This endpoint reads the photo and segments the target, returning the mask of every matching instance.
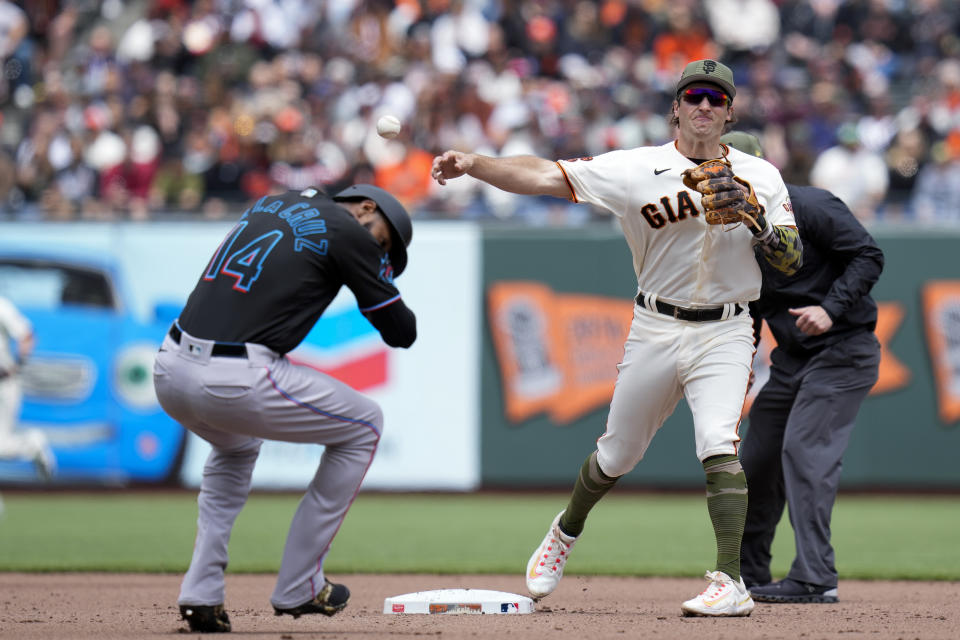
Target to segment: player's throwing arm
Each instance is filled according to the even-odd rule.
[[[482,155],[450,150],[434,158],[431,175],[441,185],[445,185],[447,181],[464,175],[468,175],[505,191],[523,195],[548,195],[566,199],[571,197],[571,192],[562,172],[556,162],[533,156],[519,156],[500,158],[494,158]]]

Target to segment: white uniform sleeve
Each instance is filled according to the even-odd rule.
[[[556,163],[561,168],[571,187],[574,202],[586,202],[606,209],[621,218],[626,210],[630,182],[628,174],[629,162],[624,150],[616,150],[591,158],[584,158],[565,160],[560,160]]]
[[[11,302],[5,298],[0,297],[0,332],[4,332],[18,342],[22,341],[32,333],[32,326],[27,318],[23,316]]]
[[[733,162],[734,174],[751,182],[760,203],[765,207],[765,217],[770,224],[776,226],[791,226],[796,227],[796,223],[786,186],[779,171],[775,166],[765,160],[746,155],[738,151],[731,150],[729,157]]]
[[[789,226],[796,227],[796,223],[786,186],[781,179],[778,179],[775,190],[770,198],[767,208],[767,219],[770,224],[776,226]]]

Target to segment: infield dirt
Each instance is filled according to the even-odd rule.
[[[782,605],[759,603],[749,618],[714,619],[681,617],[679,604],[706,587],[706,580],[566,576],[556,592],[539,603],[535,613],[524,615],[383,615],[384,598],[411,592],[447,588],[491,589],[524,595],[523,575],[500,576],[366,575],[331,575],[330,579],[347,584],[353,593],[347,609],[336,616],[275,617],[269,604],[273,575],[228,575],[226,604],[235,634],[245,639],[296,640],[311,638],[357,640],[434,636],[444,640],[572,638],[595,640],[634,638],[710,640],[801,639],[954,640],[960,636],[960,582],[897,582],[841,581],[839,604]],[[132,574],[42,574],[0,573],[0,638],[23,640],[97,639],[106,640],[169,637],[187,632],[176,605],[180,576]]]

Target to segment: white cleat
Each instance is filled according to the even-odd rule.
[[[681,607],[684,616],[749,616],[754,608],[754,602],[742,579],[735,581],[723,572],[717,571],[709,572],[704,575],[710,582],[709,586],[701,593],[694,598],[684,602]]]
[[[563,574],[564,567],[577,538],[562,533],[559,527],[559,520],[565,511],[561,511],[554,519],[545,537],[528,562],[526,572],[526,584],[529,592],[533,598],[537,599],[547,596],[555,590]]]

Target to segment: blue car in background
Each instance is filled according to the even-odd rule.
[[[42,429],[48,437],[58,466],[54,484],[99,484],[122,485],[134,482],[156,483],[175,478],[182,455],[185,430],[163,412],[155,396],[152,377],[153,356],[181,305],[157,304],[154,316],[147,321],[133,317],[117,265],[102,256],[0,251],[0,294],[11,300],[32,323],[37,343],[33,354],[21,368],[24,392],[20,427]],[[0,482],[28,483],[38,480],[29,463],[0,462]]]

